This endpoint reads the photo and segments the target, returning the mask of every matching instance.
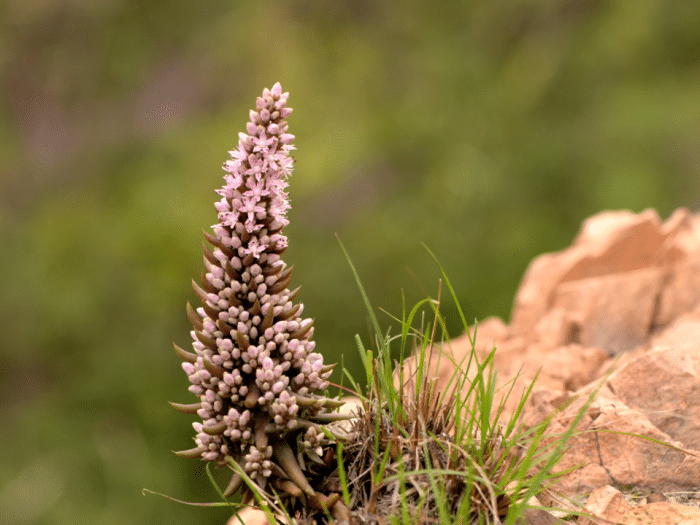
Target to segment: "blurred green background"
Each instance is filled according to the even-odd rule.
[[[0,262],[0,451],[0,524],[126,524],[225,523],[229,512],[180,505],[140,491],[146,488],[191,501],[217,500],[200,462],[178,459],[170,451],[192,447],[191,419],[172,410],[165,401],[193,402],[186,378],[170,344],[189,345],[185,302],[194,298],[189,281],[201,273],[201,230],[216,222],[214,190],[223,184],[221,168],[262,88],[279,80],[290,95],[290,131],[297,135],[296,170],[291,181],[290,246],[284,261],[295,266],[293,284],[301,284],[306,315],[316,318],[316,340],[328,363],[341,360],[360,378],[353,334],[367,335],[366,313],[334,232],[350,252],[374,304],[400,316],[400,289],[411,303],[436,290],[439,271],[420,243],[431,247],[450,276],[469,320],[495,314],[507,319],[515,289],[529,261],[538,254],[567,247],[584,218],[604,209],[655,207],[665,219],[676,206],[700,207],[700,3],[670,0],[605,1],[557,0],[422,1],[318,0],[227,2],[208,0],[4,0],[0,5],[0,231],[3,252]],[[446,308],[453,336],[460,332],[453,307]]]

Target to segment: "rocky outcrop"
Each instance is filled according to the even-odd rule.
[[[495,362],[501,386],[514,379],[518,395],[540,373],[522,419],[532,425],[570,403],[554,420],[549,431],[553,434],[566,428],[593,388],[601,388],[578,429],[606,431],[581,433],[573,438],[559,468],[583,465],[554,487],[565,495],[580,496],[610,486],[633,488],[640,493],[669,493],[696,491],[700,488],[700,215],[681,208],[663,223],[653,209],[637,214],[628,211],[604,212],[585,220],[572,246],[560,252],[541,255],[532,261],[517,293],[509,326],[497,318],[486,319],[477,326],[476,349],[482,357],[495,346]],[[450,351],[457,362],[472,350],[467,335],[452,341]],[[517,394],[507,401],[504,417],[517,406]],[[449,377],[451,364],[445,360],[437,377]],[[642,439],[627,434],[639,434],[657,441]],[[674,521],[653,521],[653,523],[682,523]]]

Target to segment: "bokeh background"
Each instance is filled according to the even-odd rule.
[[[502,0],[444,1],[313,0],[226,2],[210,0],[4,0],[0,5],[0,394],[0,522],[11,524],[128,524],[225,523],[228,510],[187,507],[140,491],[146,488],[190,501],[217,501],[200,462],[178,459],[170,451],[192,447],[191,419],[172,410],[165,401],[192,402],[185,376],[170,344],[189,345],[185,302],[194,299],[189,280],[201,273],[201,230],[215,223],[214,190],[223,184],[221,168],[262,88],[279,80],[291,96],[290,131],[297,135],[296,170],[291,181],[290,246],[284,259],[295,267],[293,284],[301,284],[305,313],[316,319],[316,339],[328,362],[341,361],[360,378],[353,334],[367,338],[366,312],[334,233],[346,245],[375,306],[400,316],[401,289],[409,305],[437,289],[438,269],[420,243],[426,243],[444,265],[469,320],[495,314],[507,319],[519,280],[532,257],[568,246],[585,216],[607,209],[655,207],[665,219],[675,207],[700,208],[700,3],[677,0]],[[454,307],[445,306],[453,336],[460,332]]]

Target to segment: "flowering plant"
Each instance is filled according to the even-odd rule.
[[[182,413],[197,414],[195,447],[175,454],[203,460],[234,471],[223,496],[228,497],[240,490],[244,505],[256,498],[273,524],[279,516],[286,523],[300,525],[319,523],[380,525],[386,523],[519,523],[531,498],[562,474],[552,471],[597,392],[595,388],[567,429],[554,444],[543,441],[548,421],[527,429],[518,422],[533,385],[522,395],[517,408],[506,425],[498,422],[506,400],[495,405],[496,373],[493,368],[494,349],[480,360],[471,334],[471,351],[458,363],[451,355],[439,300],[424,299],[401,322],[401,337],[391,337],[380,328],[352,263],[375,333],[376,354],[357,341],[368,379],[366,397],[352,380],[361,401],[350,426],[339,426],[351,416],[333,412],[344,403],[324,395],[334,365],[325,365],[313,342],[313,319],[302,319],[303,304],[294,302],[300,289],[289,290],[292,269],[280,259],[288,244],[282,229],[288,224],[287,180],[293,170],[293,138],[285,120],[292,110],[286,107],[288,96],[278,83],[259,97],[246,129],[224,167],[226,179],[216,206],[219,221],[205,237],[214,249],[205,247],[201,286],[193,282],[201,307],[186,306],[192,326],[193,353],[175,346],[198,402],[191,404],[170,403]],[[432,354],[449,359],[455,369],[444,392],[437,391]],[[414,346],[414,360],[392,372],[391,342],[400,341],[402,352],[411,339]],[[412,321],[425,303],[436,317],[425,331],[413,329]],[[471,332],[447,277],[443,274],[467,333]],[[436,338],[438,325],[444,332]]]
[[[204,271],[201,276],[201,286],[193,282],[193,287],[202,304],[198,309],[187,304],[187,313],[192,325],[193,353],[174,346],[191,384],[188,390],[199,398],[195,404],[171,404],[179,411],[200,416],[201,420],[192,424],[196,432],[194,448],[176,453],[183,457],[199,458],[233,470],[232,478],[223,495],[230,496],[243,487],[243,502],[252,500],[251,486],[243,484],[244,479],[263,491],[269,485],[292,498],[304,495],[318,508],[331,508],[338,499],[338,494],[328,497],[314,489],[312,463],[323,464],[323,446],[330,442],[320,425],[347,417],[330,412],[343,403],[322,395],[334,365],[324,365],[322,356],[314,351],[313,319],[302,319],[303,305],[294,301],[300,289],[289,290],[292,267],[287,267],[280,257],[287,247],[287,238],[283,233],[290,205],[286,191],[294,160],[289,154],[294,148],[286,119],[292,111],[287,105],[288,96],[277,82],[271,90],[265,89],[250,117],[245,133],[240,133],[238,146],[223,166],[225,185],[216,192],[222,197],[216,204],[218,223],[213,226],[213,234],[204,233],[213,250],[204,245]]]

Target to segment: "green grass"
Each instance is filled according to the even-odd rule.
[[[477,333],[476,323],[470,337],[471,351],[458,363],[451,356],[449,336],[440,310],[443,281],[446,286],[462,321],[465,333],[470,335],[470,329],[453,288],[443,270],[436,298],[426,298],[407,311],[404,300],[401,318],[392,318],[399,323],[400,333],[394,336],[380,326],[358,274],[348,257],[373,329],[373,340],[369,348],[356,336],[358,350],[364,367],[368,386],[364,392],[357,390],[364,407],[354,426],[360,436],[371,435],[371,447],[362,438],[343,445],[343,494],[350,494],[350,509],[362,508],[369,514],[381,514],[393,524],[448,523],[492,523],[515,524],[529,506],[528,501],[543,491],[561,475],[554,469],[598,389],[592,392],[567,429],[552,442],[544,441],[545,431],[553,416],[535,427],[524,429],[519,424],[519,418],[535,383],[521,394],[517,408],[506,421],[501,421],[506,399],[514,394],[512,381],[507,392],[497,390],[497,371],[493,365],[494,349],[480,359],[475,348]],[[443,359],[451,360],[454,372],[447,387],[439,392],[430,372]],[[401,357],[398,362],[391,362],[392,349],[398,344]],[[410,353],[415,356],[409,368],[404,360]],[[426,323],[426,314],[432,319]]]

